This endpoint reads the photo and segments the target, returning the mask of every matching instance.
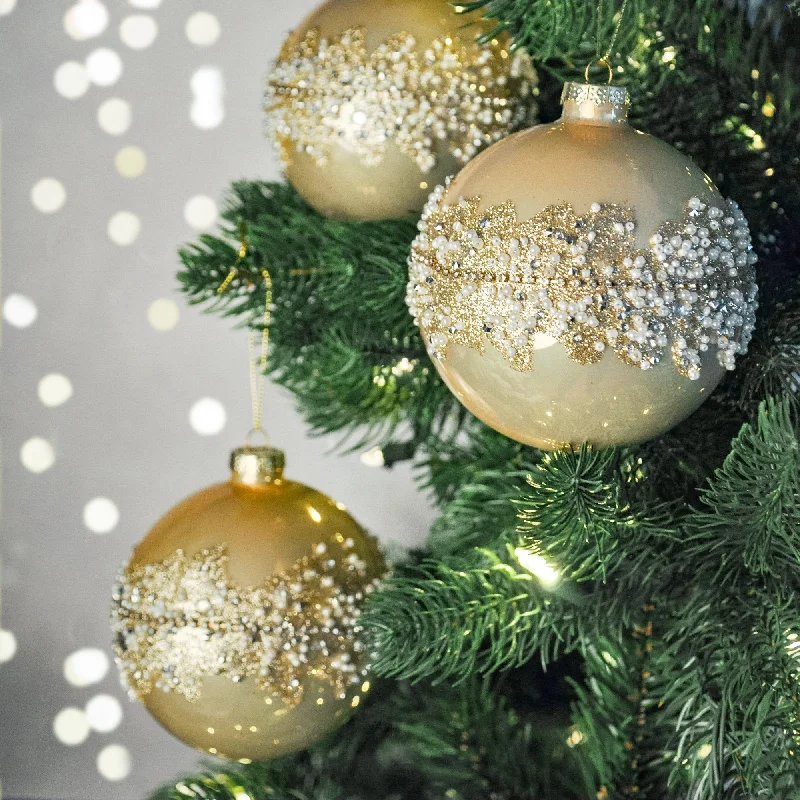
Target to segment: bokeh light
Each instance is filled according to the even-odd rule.
[[[118,172],[121,176],[129,178],[137,177],[143,173],[147,163],[145,154],[142,149],[136,146],[127,146],[118,151],[115,157],[115,165]]]
[[[7,296],[3,304],[3,316],[7,323],[18,328],[25,328],[31,325],[36,319],[38,315],[38,311],[33,301],[26,296],[18,293],[12,293]]]
[[[37,474],[45,471],[52,467],[55,462],[55,452],[51,443],[42,437],[32,437],[23,444],[20,451],[20,458],[24,467],[31,472]]]
[[[212,198],[205,195],[196,195],[189,199],[185,205],[184,210],[184,218],[189,225],[196,229],[204,229],[209,227],[216,221],[218,214],[218,210],[216,204]]]
[[[61,710],[53,720],[53,731],[57,739],[63,744],[69,746],[75,746],[81,744],[88,738],[90,731],[90,725],[86,714],[83,710],[72,707],[68,707]]]
[[[200,11],[191,15],[187,21],[185,30],[188,40],[193,44],[197,46],[209,46],[214,44],[220,36],[221,30],[219,22],[216,16],[208,12]]]
[[[103,497],[98,497],[89,501],[85,506],[83,512],[83,518],[85,526],[92,532],[98,534],[105,534],[111,532],[118,524],[120,517],[119,511],[115,503],[110,499]]]
[[[108,48],[98,48],[87,56],[85,64],[87,74],[90,81],[98,86],[110,86],[117,82],[121,76],[123,69],[123,64],[121,58],[115,51]]]
[[[191,427],[199,434],[208,436],[220,433],[226,424],[227,416],[224,406],[216,399],[207,397],[199,400],[191,407],[189,417]]]
[[[17,651],[17,641],[15,635],[9,630],[0,628],[0,664],[9,662],[13,658]]]
[[[381,467],[385,465],[384,456],[380,447],[373,447],[360,455],[360,460],[363,465],[370,467]]]
[[[95,732],[106,733],[112,731],[118,727],[123,717],[122,707],[116,698],[107,694],[98,694],[90,699],[86,705],[85,712],[90,726]]]
[[[127,748],[121,745],[114,744],[106,747],[98,753],[97,762],[97,769],[101,776],[109,781],[117,781],[124,780],[130,773],[132,765],[132,760],[129,752]]]
[[[130,49],[139,50],[145,49],[153,44],[157,35],[158,29],[157,24],[153,18],[147,15],[138,14],[126,17],[120,24],[119,33],[121,39]]]
[[[105,652],[97,648],[82,648],[73,652],[64,660],[63,667],[64,678],[70,685],[78,687],[85,687],[102,681],[109,669],[109,659]]]
[[[169,298],[159,298],[151,303],[148,309],[147,315],[149,324],[156,330],[161,331],[168,331],[173,329],[177,324],[179,317],[179,310],[177,304]]]
[[[63,206],[66,200],[66,191],[62,183],[56,179],[48,177],[40,180],[34,185],[31,191],[31,201],[35,208],[41,212],[49,214],[59,211]]]
[[[121,211],[112,216],[108,224],[107,229],[108,235],[112,242],[120,246],[129,246],[135,241],[139,234],[141,227],[140,218],[131,212]]]
[[[106,29],[109,21],[109,14],[105,5],[99,0],[79,0],[67,10],[64,16],[64,29],[69,36],[77,41],[81,41],[98,36]]]
[[[111,135],[120,135],[126,132],[131,125],[132,117],[132,112],[130,104],[126,101],[119,98],[110,98],[102,103],[98,109],[97,116],[98,124],[103,131]]]
[[[54,72],[53,83],[56,90],[60,95],[68,99],[76,99],[85,94],[89,87],[90,81],[88,73],[84,64],[76,61],[67,61],[58,66]]]
[[[56,373],[52,373],[45,376],[39,381],[38,388],[38,396],[42,404],[47,407],[54,407],[64,404],[72,395],[72,385],[68,378],[61,374]]]
[[[193,99],[190,114],[191,120],[196,127],[205,130],[216,128],[221,124],[224,118],[224,83],[221,70],[216,67],[206,66],[197,69],[193,74],[190,83]]]

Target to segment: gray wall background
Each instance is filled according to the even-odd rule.
[[[185,203],[198,194],[219,200],[226,185],[235,178],[275,178],[279,171],[263,135],[260,108],[263,76],[288,30],[314,6],[313,0],[8,0],[0,0],[0,119],[2,123],[2,297],[20,294],[32,300],[39,314],[28,327],[16,327],[14,302],[6,303],[0,359],[2,446],[2,613],[0,640],[0,769],[5,797],[74,800],[138,800],[163,781],[195,766],[200,756],[173,739],[124,696],[113,665],[101,679],[82,687],[65,678],[65,659],[82,648],[100,648],[110,655],[107,610],[115,571],[158,517],[185,495],[226,476],[227,454],[250,427],[245,333],[185,305],[175,290],[176,247],[198,234],[184,219]],[[341,458],[329,453],[334,441],[308,439],[289,397],[269,387],[266,411],[274,442],[287,450],[290,475],[339,499],[382,540],[412,544],[423,539],[432,515],[406,467],[387,471],[365,466],[356,455]],[[122,703],[122,721],[112,732],[91,731],[79,745],[64,745],[54,733],[54,720],[65,707],[81,710],[97,694],[113,695]],[[224,119],[213,129],[200,129],[190,119],[192,74],[203,65],[219,68],[224,82]],[[75,98],[63,97],[54,86],[54,72],[67,61],[82,63],[97,48],[109,48],[120,56],[124,71],[112,86],[84,86],[82,67],[71,67]],[[216,435],[199,435],[189,423],[190,408],[203,397],[216,398],[227,411],[227,425]],[[110,498],[119,510],[119,524],[102,536],[88,530],[83,507],[95,497]],[[110,97],[129,102],[133,121],[122,135],[110,135],[98,126],[97,110]],[[215,43],[200,47],[187,39],[186,22],[197,10],[213,13],[222,31]],[[158,28],[154,42],[140,50],[127,45],[119,28],[130,15],[149,16]],[[50,442],[56,459],[50,468],[36,474],[22,464],[20,448],[34,436]],[[60,210],[45,214],[32,203],[32,188],[44,177],[61,182],[67,196]],[[131,768],[124,779],[110,781],[98,771],[97,757],[111,744],[127,748]],[[40,379],[51,372],[65,375],[74,393],[62,405],[47,407],[36,394]],[[114,244],[107,232],[108,220],[121,210],[137,215],[142,228],[130,246]],[[181,315],[173,330],[157,331],[148,321],[148,307],[158,297],[175,300]],[[114,158],[126,145],[141,148],[148,162],[140,177],[121,177]],[[108,22],[98,35],[79,39],[81,21],[101,20],[106,9]],[[76,1],[94,7],[71,12],[68,34],[63,20]],[[125,772],[119,748],[104,757]],[[86,721],[73,711],[72,732]]]

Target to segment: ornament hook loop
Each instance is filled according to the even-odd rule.
[[[247,434],[245,438],[245,448],[249,450],[254,448],[253,437],[259,435],[263,436],[263,441],[262,445],[257,445],[260,447],[270,447],[270,442],[269,437],[265,430],[259,426],[251,429]]]
[[[607,85],[611,85],[613,80],[613,69],[608,57],[605,56],[598,59],[591,61],[586,65],[585,72],[585,82],[590,84],[590,71],[593,66],[601,67],[605,67],[607,71]]]

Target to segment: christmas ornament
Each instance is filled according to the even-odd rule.
[[[285,165],[287,177],[300,194],[321,213],[336,218],[371,219],[397,218],[421,209],[432,187],[457,170],[482,147],[503,137],[527,115],[525,99],[536,76],[525,55],[511,55],[506,35],[479,46],[474,40],[487,26],[458,15],[445,0],[328,0],[310,15],[288,39],[267,81],[265,103],[269,135],[274,138]]]
[[[411,253],[407,302],[440,374],[459,400],[484,422],[513,439],[548,450],[587,442],[602,447],[644,441],[664,432],[693,412],[709,395],[750,341],[757,304],[751,241],[746,220],[734,202],[723,199],[709,178],[689,159],[661,141],[627,125],[627,91],[619,86],[567,83],[563,95],[563,112],[559,121],[514,134],[477,157],[448,184],[435,190],[426,205]]]
[[[166,729],[188,744],[209,753],[246,762],[272,758],[310,746],[343,723],[369,688],[367,656],[358,638],[360,604],[386,569],[376,544],[341,505],[313,488],[283,478],[284,453],[268,446],[251,446],[250,437],[260,432],[272,296],[271,276],[263,271],[266,293],[260,358],[256,359],[254,336],[250,336],[250,369],[254,427],[246,446],[232,451],[230,480],[205,489],[183,501],[162,518],[139,545],[118,579],[112,614],[116,660],[128,689]],[[227,291],[249,251],[243,225],[238,260],[218,291]]]
[[[114,599],[113,624],[117,662],[130,691],[166,729],[189,745],[220,756],[247,761],[271,758],[306,748],[343,723],[369,687],[366,655],[358,640],[359,605],[385,569],[376,545],[342,507],[319,491],[283,478],[283,452],[266,447],[233,450],[231,480],[202,490],[173,508],[137,547],[129,564],[121,573]]]

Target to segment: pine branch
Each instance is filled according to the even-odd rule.
[[[241,319],[247,325],[258,329],[263,319],[265,296],[261,271],[268,268],[273,281],[275,306],[271,328],[270,370],[274,380],[291,391],[314,434],[341,432],[349,436],[359,429],[353,447],[388,443],[401,426],[411,424],[414,449],[452,419],[457,403],[435,375],[418,334],[405,307],[406,256],[416,229],[412,222],[344,222],[323,218],[304,203],[294,190],[285,185],[243,181],[234,184],[222,215],[224,223],[218,236],[206,235],[180,252],[184,270],[178,275],[190,302],[203,305],[212,312]],[[217,291],[237,259],[240,221],[245,224],[248,253],[225,293]]]
[[[635,566],[627,562],[631,552],[631,538],[655,537],[669,534],[670,511],[653,503],[647,514],[635,511],[631,505],[623,472],[624,453],[616,450],[591,451],[584,446],[579,453],[559,452],[546,454],[529,475],[528,484],[532,489],[520,503],[521,532],[552,560],[574,581],[605,579],[618,570],[624,560],[628,570]],[[647,581],[660,566],[653,552],[649,552],[650,567],[643,564],[642,580]]]
[[[424,456],[419,460],[420,471],[425,475],[422,488],[430,489],[440,505],[450,502],[464,481],[464,476],[473,472],[515,470],[524,462],[532,462],[540,457],[539,452],[531,448],[527,448],[484,425],[464,410],[459,424],[444,435],[429,440]]]
[[[575,764],[566,745],[566,708],[531,709],[521,714],[511,708],[501,688],[486,681],[469,680],[457,687],[414,686],[385,682],[376,686],[359,712],[344,727],[307,752],[265,763],[218,767],[198,777],[183,779],[155,793],[150,800],[324,800],[439,800],[446,796],[454,800],[484,800],[489,795],[510,800],[588,800]]]
[[[566,745],[566,719],[559,719],[558,709],[532,710],[521,714],[511,708],[500,685],[473,679],[458,687],[441,687],[431,703],[431,696],[406,689],[395,730],[408,755],[425,764],[424,769],[431,774],[437,773],[439,785],[450,787],[449,797],[482,800],[490,795],[521,800],[563,800],[586,797],[581,779],[576,774],[576,764]]]
[[[756,425],[745,424],[732,445],[731,452],[702,495],[704,508],[695,512],[690,521],[691,534],[686,542],[686,558],[698,566],[698,579],[724,583],[748,582],[752,576],[770,578],[785,586],[797,586],[797,570],[800,563],[800,450],[790,411],[790,404],[786,399],[779,401],[770,400],[761,404]]]
[[[516,504],[525,490],[528,476],[542,457],[542,452],[514,442],[474,420],[464,431],[472,435],[462,447],[455,442],[430,442],[431,455],[421,465],[430,475],[427,485],[433,489],[442,506],[440,516],[433,524],[427,545],[434,558],[468,553],[472,548],[489,547],[512,537],[518,525],[519,512]],[[472,476],[465,482],[465,473]]]
[[[281,759],[276,762],[256,764],[243,767],[228,765],[224,767],[207,771],[197,776],[187,777],[159,790],[151,796],[150,800],[345,800],[343,790],[332,781],[323,777],[304,782],[309,784],[305,789],[297,778],[294,764],[291,759]]]
[[[585,676],[583,683],[574,685],[578,698],[573,708],[574,730],[573,739],[587,777],[594,785],[597,797],[649,797],[672,800],[685,797],[686,781],[678,781],[668,793],[667,788],[674,762],[674,754],[664,747],[674,735],[676,717],[661,705],[664,688],[671,685],[672,671],[664,672],[652,620],[655,609],[649,605],[641,609],[640,622],[617,639],[602,637],[583,648]],[[667,659],[668,668],[674,665]]]
[[[786,398],[795,417],[800,409],[800,322],[800,302],[779,302],[773,316],[758,328],[741,369],[735,374],[737,379],[732,390],[739,406],[755,415],[762,398],[770,396]]]
[[[445,510],[435,538],[439,549],[457,554],[399,573],[370,598],[363,620],[377,652],[376,669],[380,674],[411,679],[433,676],[438,680],[512,668],[536,656],[545,665],[574,648],[581,638],[614,634],[628,624],[644,601],[643,586],[653,593],[672,576],[670,555],[676,541],[672,508],[651,503],[646,511],[635,505],[620,453],[612,450],[594,453],[585,449],[578,453],[548,454],[532,465],[525,489],[521,482],[526,470],[517,468],[502,482],[496,473],[477,473],[478,483],[466,483]],[[502,483],[497,505],[486,500],[496,482]],[[545,570],[546,587],[524,564]],[[463,549],[478,538],[487,543],[485,548]],[[511,516],[518,509],[522,524]]]
[[[699,490],[722,464],[729,452],[731,439],[737,434],[746,418],[738,404],[730,402],[721,388],[687,419],[667,433],[636,448],[627,468],[640,480],[646,478],[643,488],[652,491],[654,500],[664,502],[679,497],[687,504],[696,505],[699,501]]]
[[[794,731],[798,714],[797,667],[793,629],[798,611],[795,598],[784,600],[754,590],[744,597],[736,593],[726,596],[697,587],[683,608],[670,617],[667,629],[665,656],[654,668],[664,675],[663,688],[656,696],[660,713],[674,722],[665,750],[671,754],[670,786],[688,787],[685,796],[695,800],[709,800],[738,791],[730,796],[745,798],[795,798],[800,772]]]
[[[459,682],[471,674],[515,668],[537,655],[545,665],[574,645],[573,639],[565,640],[553,607],[558,598],[543,587],[535,576],[520,565],[510,544],[503,554],[479,548],[468,555],[444,561],[429,561],[394,575],[380,591],[370,596],[362,620],[376,654],[374,666],[378,674],[414,680],[433,675],[435,682],[452,679]]]

